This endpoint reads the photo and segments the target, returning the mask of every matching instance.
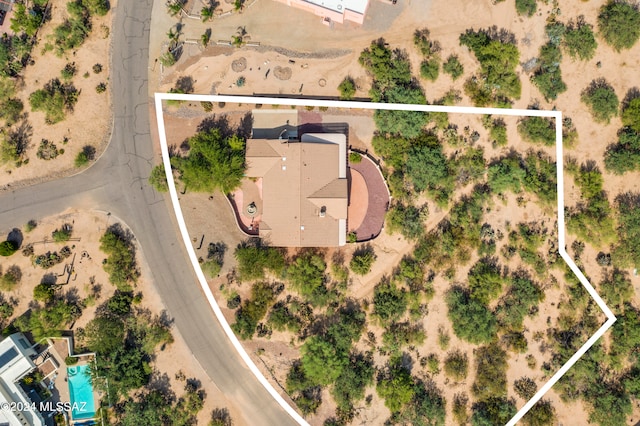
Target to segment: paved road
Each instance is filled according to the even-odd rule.
[[[39,219],[56,214],[69,207],[90,208],[105,210],[122,219],[132,229],[143,249],[145,259],[152,273],[155,286],[182,336],[197,359],[220,390],[226,394],[244,416],[242,424],[281,425],[296,424],[293,420],[271,397],[242,362],[229,342],[201,292],[165,202],[147,183],[154,156],[150,131],[148,87],[147,83],[149,35],[152,0],[123,0],[118,3],[112,34],[114,35],[111,86],[113,91],[114,125],[111,143],[104,154],[93,167],[79,175],[18,190],[0,193],[0,231],[7,233],[12,227],[22,227],[28,219]]]

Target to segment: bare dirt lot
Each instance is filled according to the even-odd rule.
[[[27,119],[32,130],[31,142],[25,156],[29,162],[18,167],[10,163],[0,166],[0,184],[13,186],[26,185],[61,177],[80,171],[74,165],[74,159],[84,146],[89,145],[96,148],[96,159],[107,145],[112,123],[109,83],[110,49],[111,38],[110,34],[113,10],[103,17],[92,16],[92,31],[81,47],[74,51],[68,51],[60,58],[52,51],[44,52],[44,45],[50,41],[54,29],[67,18],[66,0],[51,0],[51,19],[43,25],[38,34],[38,41],[32,51],[33,64],[26,67],[21,78],[17,83],[18,95],[22,101],[28,114]],[[71,81],[80,93],[73,113],[67,113],[66,119],[61,122],[51,125],[45,123],[45,114],[41,112],[32,112],[29,105],[29,95],[52,79],[57,78],[61,79],[61,71],[70,63],[75,64],[77,72]],[[47,139],[65,152],[50,161],[37,158],[36,153],[42,139]],[[107,90],[102,93],[96,93],[96,86],[101,83],[107,83]],[[94,64],[100,64],[102,69],[98,74],[93,70]],[[115,7],[115,0],[110,6]]]

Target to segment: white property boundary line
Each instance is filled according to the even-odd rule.
[[[613,324],[617,319],[565,250],[564,184],[563,161],[562,112],[553,111],[430,105],[398,104],[305,99],[218,95],[202,95],[167,93],[155,93],[156,113],[162,154],[171,200],[185,246],[203,291],[210,305],[228,337],[244,361],[259,381],[288,414],[301,425],[309,425],[277,392],[258,369],[240,343],[225,319],[208,285],[193,248],[179,202],[171,168],[162,107],[162,100],[204,101],[234,103],[299,106],[332,107],[354,109],[374,109],[471,114],[481,115],[532,116],[554,118],[556,127],[556,142],[558,233],[559,253],[606,316],[607,320],[521,409],[517,413],[506,425],[514,426],[544,395]]]

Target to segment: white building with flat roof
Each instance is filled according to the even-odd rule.
[[[33,404],[17,382],[36,368],[32,359],[37,355],[26,338],[22,333],[15,333],[0,341],[0,405],[18,407]],[[21,426],[41,426],[46,423],[38,410],[10,410],[2,409],[0,413],[0,425]]]
[[[322,17],[323,19],[342,23],[346,20],[361,24],[364,22],[364,17],[369,4],[369,0],[276,0],[282,3],[310,12]]]

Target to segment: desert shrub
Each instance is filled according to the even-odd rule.
[[[614,89],[603,77],[592,81],[588,87],[581,93],[581,100],[588,106],[593,117],[597,122],[608,124],[613,116],[617,115],[619,103],[619,101]]]
[[[495,310],[495,314],[499,325],[503,330],[509,330],[518,331],[522,330],[524,318],[531,312],[533,307],[537,306],[544,298],[544,293],[538,284],[534,282],[524,273],[518,272],[510,279],[511,284],[507,291],[506,295],[501,299]]]
[[[51,80],[45,84],[44,88],[35,91],[29,96],[29,100],[32,110],[37,111],[41,111],[45,113],[45,120],[47,124],[54,124],[64,120],[67,112],[73,112],[74,107],[78,99],[79,93],[77,89],[72,84],[62,84],[57,78]]]
[[[349,358],[349,365],[341,371],[335,382],[335,385],[331,388],[331,392],[339,408],[346,411],[353,410],[353,403],[364,398],[365,388],[373,383],[373,378],[375,370],[371,353],[352,353]]]
[[[436,81],[439,75],[440,61],[434,58],[433,59],[425,60],[421,62],[420,67],[420,73],[421,77],[431,81]]]
[[[307,253],[299,256],[287,267],[286,271],[287,279],[293,289],[316,305],[324,305],[328,301],[327,292],[325,285],[326,278],[325,273],[327,265],[322,257],[316,254]]]
[[[218,243],[209,243],[207,250],[207,255],[206,259],[202,259],[201,267],[204,273],[210,277],[214,277],[218,276],[223,265],[224,257],[227,247],[222,241]]]
[[[110,8],[109,1],[107,0],[82,0],[82,5],[87,8],[90,14],[95,15],[102,16],[106,15]]]
[[[442,394],[442,392],[433,381],[427,380],[425,383],[418,381],[415,386],[415,391],[412,398],[393,419],[399,424],[405,424],[431,426],[444,426],[446,414],[446,400]]]
[[[568,89],[562,79],[560,65],[562,55],[559,45],[549,42],[540,48],[539,60],[537,69],[531,78],[532,82],[537,86],[547,101],[556,99],[559,94],[564,92]]]
[[[34,299],[43,302],[47,302],[53,299],[55,293],[54,286],[45,283],[41,283],[35,287],[33,291],[33,295]]]
[[[640,37],[640,11],[635,3],[624,0],[611,0],[600,8],[600,12],[598,16],[598,25],[600,33],[606,42],[618,51],[625,49],[630,49],[637,41]]]
[[[469,287],[470,291],[470,297],[482,304],[486,305],[501,293],[503,285],[505,281],[501,274],[501,268],[498,264],[496,258],[482,258],[471,268],[468,274]]]
[[[397,286],[395,282],[384,279],[374,287],[373,303],[374,307],[373,313],[380,321],[383,325],[388,324],[401,318],[406,312],[408,305],[408,298],[405,290]]]
[[[635,131],[630,128],[623,128],[618,133],[618,139],[617,143],[608,146],[604,157],[605,167],[607,170],[616,174],[623,174],[627,172],[640,169],[640,132]]]
[[[623,268],[629,267],[640,268],[640,226],[637,225],[640,221],[640,194],[636,193],[626,192],[615,198],[619,213],[618,220],[619,225],[618,230],[619,240],[618,245],[612,250],[612,260],[614,265]]]
[[[489,345],[478,348],[476,352],[476,375],[475,380],[472,386],[472,392],[478,400],[486,400],[490,398],[503,397],[507,397],[507,386],[506,371],[508,366],[506,352],[501,349],[499,345]]]
[[[448,74],[450,74],[453,80],[456,80],[464,74],[464,68],[461,62],[459,61],[458,56],[454,55],[450,55],[444,63],[443,66],[443,71]]]
[[[523,15],[525,16],[530,17],[536,12],[537,8],[536,0],[516,0],[515,2],[516,10],[519,15]]]
[[[166,175],[165,171],[164,164],[161,164],[154,166],[149,177],[149,182],[157,192],[167,192],[169,189]]]
[[[549,400],[540,400],[529,410],[522,419],[523,424],[526,426],[550,426],[556,424],[556,416],[555,409]]]
[[[378,109],[374,113],[374,120],[377,128],[382,135],[401,136],[408,138],[415,138],[421,135],[423,128],[427,122],[427,114],[419,111],[401,111]],[[426,104],[426,97],[420,88],[413,86],[392,86],[386,90],[378,101],[386,103]]]
[[[64,224],[61,228],[57,229],[52,232],[52,237],[55,242],[64,242],[68,241],[71,237],[72,233],[72,229],[71,225],[67,224]]]
[[[11,241],[5,241],[1,243],[0,244],[0,256],[4,256],[6,257],[10,256],[15,253],[18,249],[19,248],[17,244],[15,242]]]
[[[106,83],[102,82],[98,84],[95,89],[97,94],[103,93],[105,92],[107,87]]]
[[[606,300],[609,305],[614,307],[621,306],[632,299],[634,293],[631,281],[628,276],[628,273],[617,268],[615,268],[611,271],[605,271],[603,274],[603,278],[599,285],[602,296]]]
[[[636,96],[631,99],[626,100],[623,105],[621,117],[623,125],[630,127],[631,130],[637,133],[640,133],[640,94],[633,94]]]
[[[343,79],[343,81],[339,84],[338,89],[340,93],[340,99],[345,100],[351,100],[356,92],[356,86],[355,82],[352,77],[348,76]]]
[[[200,131],[189,139],[189,152],[187,157],[174,157],[171,162],[180,172],[180,176],[187,189],[197,192],[211,192],[219,190],[226,194],[238,187],[246,169],[245,160],[245,140],[238,136],[224,137],[218,128]]]
[[[554,145],[556,141],[556,133],[554,120],[544,117],[525,117],[520,120],[517,127],[519,134],[527,141],[535,143],[541,143],[548,146]]]
[[[388,230],[391,234],[398,232],[409,240],[416,240],[423,236],[425,231],[424,223],[428,215],[428,208],[426,204],[419,208],[410,204],[406,205],[402,203],[396,203],[388,210],[386,218]]]
[[[67,10],[69,17],[54,29],[53,33],[50,37],[56,53],[59,57],[64,55],[65,51],[75,49],[82,45],[91,31],[91,21],[89,11],[81,1],[75,0],[67,3]]]
[[[35,340],[37,341],[45,337],[54,337],[61,336],[61,329],[69,325],[74,321],[81,316],[81,309],[77,304],[67,303],[67,301],[60,299],[53,302],[43,307],[32,309],[26,314],[16,319],[15,325],[21,332],[30,332]]]
[[[34,2],[28,9],[26,3],[16,3],[13,7],[13,12],[11,20],[11,30],[16,33],[24,32],[27,36],[31,37],[35,36],[41,25],[46,20],[44,4],[39,4],[38,2]]]
[[[583,16],[579,16],[577,21],[569,21],[564,36],[564,40],[563,44],[570,57],[582,60],[588,60],[594,57],[597,46],[597,42],[595,38],[592,26],[585,21]]]
[[[76,156],[74,162],[75,167],[79,168],[84,166],[95,159],[95,147],[88,145],[83,147],[82,151],[79,152]]]
[[[453,417],[458,424],[466,424],[468,421],[467,404],[468,406],[468,396],[463,393],[456,393],[454,396],[452,409]]]
[[[69,81],[73,79],[77,72],[77,68],[75,64],[76,63],[67,63],[63,69],[61,71],[61,76],[63,80],[68,82]]]
[[[534,396],[538,389],[536,384],[534,380],[528,377],[524,376],[514,381],[514,391],[523,399],[528,401]]]
[[[233,331],[242,339],[248,339],[252,337],[255,331],[259,321],[263,319],[266,314],[269,307],[275,299],[275,293],[272,285],[264,282],[258,282],[253,285],[251,289],[250,298],[244,301],[240,308],[236,312],[236,321],[232,326]]]
[[[42,139],[37,151],[36,155],[38,159],[48,160],[55,159],[60,153],[55,144],[46,139]]]
[[[364,49],[359,58],[359,62],[373,78],[373,84],[369,94],[374,102],[407,103],[423,104],[427,101],[421,88],[412,80],[410,63],[406,52],[399,49],[391,50],[386,45],[384,39],[381,38],[372,42],[369,48]],[[422,128],[426,123],[426,114],[413,111],[398,111],[376,110],[374,117],[377,128],[382,134],[401,135],[411,138],[419,135]]]
[[[250,280],[264,278],[265,270],[269,270],[275,274],[280,274],[283,270],[285,266],[285,260],[284,253],[280,250],[276,248],[263,245],[258,239],[251,239],[240,244],[235,250],[234,255],[238,263],[238,272],[242,280]]]
[[[457,381],[463,380],[467,376],[468,370],[468,358],[466,354],[458,350],[456,350],[448,353],[445,359],[444,364],[444,371],[446,375],[453,379]]]
[[[455,286],[447,292],[446,299],[448,310],[448,315],[453,327],[454,333],[460,338],[475,344],[489,342],[496,338],[497,327],[496,320],[492,312],[484,305],[475,299],[471,298],[468,291],[466,291],[460,287]]]
[[[99,63],[97,63],[92,66],[93,73],[98,74],[102,72],[103,68],[103,66]]]
[[[376,258],[375,252],[371,246],[367,245],[359,249],[354,252],[351,260],[349,266],[352,272],[358,275],[365,275],[370,272],[372,266]]]
[[[4,274],[0,273],[0,290],[7,291],[12,291],[15,287],[21,281],[22,277],[22,271],[17,265],[13,265],[5,270]]]
[[[510,419],[515,415],[517,411],[513,400],[509,400],[505,397],[490,397],[483,401],[473,404],[472,408],[473,412],[471,418],[471,426],[502,425],[507,424]]]
[[[384,332],[382,336],[383,345],[382,346],[383,350],[393,353],[397,353],[404,347],[411,345],[419,345],[423,343],[426,337],[426,335],[422,324],[414,324],[407,322],[393,322]]]

